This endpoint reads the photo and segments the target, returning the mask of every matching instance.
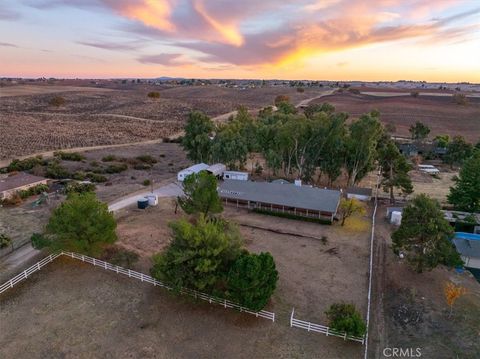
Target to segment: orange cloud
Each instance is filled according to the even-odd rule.
[[[171,4],[165,0],[144,0],[138,3],[126,4],[119,10],[121,15],[140,21],[146,25],[162,30],[171,32],[175,30],[175,25],[170,20],[171,10],[172,12]]]
[[[203,1],[198,0],[193,3],[195,9],[210,26],[221,35],[223,39],[228,43],[236,46],[240,46],[244,44],[244,39],[242,35],[234,24],[227,24],[219,22],[210,15],[205,8]]]

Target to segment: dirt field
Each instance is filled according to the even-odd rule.
[[[478,319],[480,315],[480,285],[469,272],[460,273],[440,267],[430,272],[419,274],[412,271],[405,262],[394,255],[391,249],[390,233],[394,228],[386,223],[383,217],[386,208],[381,207],[378,212],[376,232],[377,236],[376,240],[384,249],[378,253],[380,262],[375,278],[377,296],[382,298],[380,305],[375,307],[373,326],[371,334],[377,349],[372,357],[379,358],[386,358],[382,354],[382,350],[387,347],[420,348],[423,357],[428,358],[448,359],[453,358],[478,358],[480,354],[480,343],[479,339],[480,325]],[[451,318],[443,293],[444,285],[449,280],[468,289],[468,293],[456,302]]]
[[[274,257],[280,274],[278,289],[273,298],[273,310],[287,314],[293,306],[300,317],[318,323],[326,323],[324,312],[331,303],[345,300],[355,303],[364,314],[366,310],[366,290],[367,286],[369,221],[368,217],[351,220],[344,228],[337,225],[328,226],[251,213],[226,206],[224,216],[238,224],[246,242],[246,247],[253,252],[270,251]],[[119,240],[118,244],[141,255],[142,258],[137,268],[147,272],[151,265],[150,258],[153,253],[163,250],[171,238],[167,223],[182,217],[181,213],[174,214],[173,199],[162,198],[157,208],[150,208],[145,211],[131,208],[120,211],[117,215]],[[286,232],[290,234],[275,233],[271,230]],[[322,235],[327,238],[326,243],[321,240]],[[302,238],[291,234],[302,234]]]
[[[347,111],[353,118],[377,108],[381,114],[381,120],[386,123],[391,123],[395,125],[397,135],[409,136],[408,128],[417,121],[421,121],[431,128],[430,138],[440,134],[461,135],[473,142],[478,141],[480,136],[480,98],[469,98],[469,105],[461,106],[454,103],[451,97],[437,96],[420,96],[416,98],[409,96],[383,97],[343,93],[324,97],[312,102],[328,102],[334,105],[337,111]]]
[[[90,87],[75,92],[69,85],[66,92],[56,93],[65,99],[66,104],[57,108],[48,104],[53,95],[50,91],[59,91],[60,85],[43,85],[38,87],[39,94],[20,96],[8,96],[0,98],[0,112],[2,116],[0,131],[4,135],[0,137],[0,159],[10,158],[48,150],[143,141],[167,137],[179,132],[183,127],[188,114],[192,110],[200,110],[211,116],[215,116],[235,110],[240,104],[254,110],[272,104],[277,94],[287,94],[294,103],[321,94],[320,90],[308,89],[303,93],[298,93],[295,88],[261,88],[244,90],[211,86],[186,86],[170,87],[148,86],[130,86],[123,90],[117,90],[100,88],[96,91]],[[160,99],[154,100],[146,98],[149,91],[160,91]],[[10,86],[2,89],[6,94],[15,92],[16,86]],[[19,93],[25,92],[25,85],[20,85]],[[36,85],[26,85],[30,88]]]

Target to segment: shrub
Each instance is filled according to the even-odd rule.
[[[67,184],[65,188],[65,192],[68,194],[73,193],[78,193],[93,192],[97,189],[96,188],[95,184],[91,183],[85,183],[71,182]]]
[[[156,99],[160,98],[160,93],[158,92],[152,91],[154,92],[149,92],[147,95],[149,98]]]
[[[104,156],[102,159],[103,162],[110,162],[118,160],[116,159],[118,158],[114,155],[111,154]]]
[[[275,97],[274,103],[277,107],[280,103],[285,102],[289,102],[290,100],[289,96],[285,95],[279,95]]]
[[[158,162],[157,161],[157,160],[150,155],[141,155],[136,157],[137,160],[142,162],[145,163],[152,165]]]
[[[329,327],[334,330],[341,332],[346,332],[348,335],[362,337],[365,333],[366,329],[366,325],[359,312],[358,312],[353,304],[340,303],[336,303],[331,305],[325,313],[329,321]]]
[[[89,172],[88,174],[87,172],[87,177],[90,181],[98,183],[105,182],[107,181],[107,177],[104,176],[100,174]]]
[[[94,167],[98,167],[100,164],[99,165],[98,161],[94,161],[96,160],[90,162],[90,166]]]
[[[459,105],[466,105],[468,104],[468,100],[465,94],[459,94],[457,93],[452,95],[454,102]]]
[[[56,151],[53,156],[61,160],[70,161],[81,161],[85,159],[85,157],[81,154],[77,152],[70,152]]]
[[[105,172],[110,174],[123,172],[124,171],[128,169],[128,166],[124,163],[120,164],[112,164],[108,166],[105,170]]]
[[[150,183],[152,183],[150,179],[146,179],[141,183],[145,186],[148,186],[152,184]]]
[[[278,273],[276,269],[274,260],[270,253],[262,253],[260,254],[245,254],[239,257],[233,264],[228,273],[227,280],[227,296],[235,302],[255,311],[262,310],[268,302],[274,291],[278,280]]]
[[[120,247],[114,246],[110,246],[104,249],[101,259],[110,262],[111,264],[127,268],[131,268],[139,259],[139,255],[136,253]]]
[[[49,103],[49,105],[57,107],[63,106],[66,102],[64,98],[60,96],[55,96],[51,98],[48,103]]]
[[[303,87],[298,87],[297,90],[297,92],[302,93],[305,91]]]
[[[360,95],[361,93],[359,89],[351,88],[349,88],[348,91],[349,92],[353,94]]]
[[[144,163],[136,163],[133,167],[134,170],[147,170],[151,169],[151,165]]]
[[[10,164],[8,165],[7,170],[8,172],[21,171],[27,171],[32,169],[36,166],[41,165],[45,162],[41,156],[36,156],[38,157],[33,157],[24,159],[22,160],[16,159],[12,160]]]
[[[46,170],[46,177],[56,179],[65,179],[70,177],[70,174],[67,169],[62,166],[57,161],[53,161],[48,163]]]
[[[82,171],[78,171],[73,174],[72,178],[76,180],[81,181],[85,180],[87,176],[86,172]]]
[[[23,190],[19,191],[19,196],[23,199],[25,199],[31,196],[43,193],[43,192],[47,192],[49,189],[48,185],[43,184],[39,184],[39,185],[32,187],[26,190]]]
[[[417,91],[413,91],[409,94],[413,97],[416,98],[419,96],[419,92]]]
[[[0,249],[6,248],[6,247],[10,246],[12,241],[11,238],[6,235],[7,234],[0,233]]]
[[[22,203],[22,199],[19,194],[20,193],[16,192],[13,194],[8,198],[2,200],[2,205],[10,206],[14,206],[18,205]]]
[[[31,237],[30,236],[31,243],[33,248],[38,249],[40,249],[44,247],[46,242],[46,240],[43,234],[37,233],[33,233]]]

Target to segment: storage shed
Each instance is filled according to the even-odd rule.
[[[248,178],[249,176],[247,172],[231,171],[225,171],[223,175],[223,179],[226,180],[235,180],[248,181]]]
[[[478,234],[456,232],[454,237],[453,242],[465,265],[465,267],[471,268],[480,269],[480,235]]]
[[[206,170],[210,167],[206,164],[204,163],[200,163],[191,166],[178,172],[177,176],[177,180],[182,182],[187,176],[195,173],[199,173],[201,171]]]
[[[225,204],[230,204],[235,206],[267,212],[276,212],[285,213],[296,216],[320,219],[332,223],[336,214],[340,200],[341,192],[336,190],[323,189],[306,186],[301,186],[290,184],[283,184],[264,182],[238,181],[233,180],[225,180],[220,186],[218,190],[219,195]]]
[[[35,176],[27,173],[21,172],[4,178],[0,178],[0,200],[8,199],[16,193],[23,190],[27,190],[38,185],[47,185],[48,179],[43,177]]]
[[[221,163],[217,163],[210,166],[205,170],[218,178],[222,178],[223,175],[226,170],[226,166],[225,165]]]
[[[372,190],[371,188],[353,187],[348,187],[346,190],[346,194],[348,199],[352,199],[353,198],[357,199],[361,201],[370,201],[372,196]]]

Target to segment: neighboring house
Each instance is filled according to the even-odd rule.
[[[370,201],[372,196],[372,189],[370,188],[352,187],[348,187],[346,190],[346,194],[348,199],[352,199],[353,198],[357,199],[361,201]]]
[[[224,164],[218,163],[210,166],[205,170],[218,178],[222,178],[223,174],[226,170],[226,166]]]
[[[31,188],[42,184],[47,185],[48,181],[46,178],[32,175],[27,173],[22,172],[0,179],[0,200],[8,199],[12,196],[17,192]]]
[[[453,242],[464,263],[465,267],[471,268],[480,269],[480,234],[466,233],[460,232],[456,232],[454,237]]]
[[[231,171],[225,171],[223,175],[223,179],[226,180],[235,180],[248,181],[249,176],[247,172]]]
[[[266,211],[286,213],[297,216],[312,218],[316,218],[330,222],[332,222],[337,212],[342,192],[335,190],[321,189],[308,186],[262,182],[241,181],[231,180],[225,180],[219,187],[218,192],[224,203],[246,208]]]
[[[178,172],[177,176],[177,180],[182,182],[187,176],[195,173],[195,174],[207,169],[210,167],[206,164],[204,163],[200,163],[191,166]]]

